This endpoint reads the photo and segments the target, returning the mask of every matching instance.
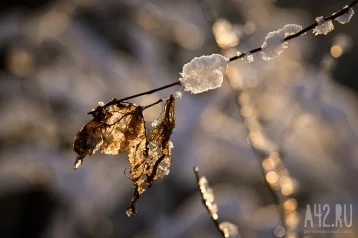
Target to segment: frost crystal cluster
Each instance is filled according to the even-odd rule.
[[[325,21],[323,16],[316,18],[316,22],[319,24],[313,29],[313,33],[316,35],[322,35],[322,34],[326,35],[334,29],[334,26],[331,20]]]
[[[288,47],[288,43],[283,41],[285,38],[298,32],[302,30],[302,26],[293,24],[288,24],[283,27],[283,28],[273,32],[268,33],[262,46],[261,45],[263,57],[261,57],[265,60],[269,60],[274,58],[282,53],[284,49]]]
[[[190,62],[184,65],[183,70],[181,74],[181,78],[179,80],[184,87],[184,91],[189,91],[194,94],[202,93],[203,92],[220,87],[223,81],[223,73],[226,69],[229,61],[226,57],[218,54],[212,54],[214,55],[197,57]]]
[[[200,193],[201,191],[204,201],[205,199],[205,204],[210,212],[210,214],[214,220],[217,220],[218,218],[218,214],[217,216],[218,209],[217,205],[214,201],[214,194],[212,188],[210,188],[208,184],[208,179],[207,181],[206,177],[202,176],[199,181]]]
[[[248,52],[249,53],[245,53],[247,59],[249,63],[251,63],[255,60],[254,59],[252,54]]]
[[[342,24],[344,24],[348,23],[354,14],[354,10],[351,8],[348,12],[336,18],[335,20]]]

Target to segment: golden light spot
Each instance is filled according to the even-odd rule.
[[[292,198],[291,198],[287,200],[286,200],[283,205],[283,207],[285,211],[286,212],[290,212],[294,211],[297,207],[297,203],[296,199]]]
[[[287,176],[282,176],[284,177],[280,178],[279,182],[281,186],[281,193],[285,196],[291,195],[293,193],[295,186],[293,179]]]
[[[270,155],[270,159],[271,159],[276,162],[280,161],[280,156],[278,152],[272,152]]]
[[[174,28],[173,33],[174,40],[182,47],[190,50],[194,50],[197,49],[203,45],[204,41],[204,35],[201,29],[194,25],[189,23],[184,23],[186,24],[179,24]]]
[[[249,135],[250,142],[256,147],[259,148],[264,148],[266,144],[265,141],[265,139],[262,133],[258,131],[254,132],[251,132]]]
[[[267,171],[274,170],[275,168],[275,163],[272,159],[268,158],[263,161],[262,165],[266,172]]]
[[[277,171],[280,177],[287,177],[288,173],[288,170],[285,168],[281,168]],[[279,162],[281,161],[277,161],[275,162]]]
[[[330,52],[332,56],[332,57],[337,58],[341,56],[343,52],[343,51],[342,47],[338,45],[335,45],[331,47]]]
[[[227,48],[235,46],[239,43],[240,39],[239,37],[233,30],[231,23],[225,19],[218,19],[213,25],[213,26],[212,30],[218,45],[222,48]]]
[[[247,22],[244,26],[244,30],[245,34],[253,34],[256,30],[256,24],[252,22]]]
[[[8,70],[12,73],[18,76],[24,76],[28,75],[33,71],[34,67],[34,57],[30,51],[20,48],[12,48],[7,55],[6,62]]]
[[[299,218],[298,213],[294,212],[290,214],[286,217],[285,221],[289,226],[294,227],[299,223]]]
[[[297,238],[297,235],[294,233],[287,233],[286,236],[288,238]]]
[[[276,172],[272,171],[266,174],[266,180],[271,184],[273,184],[277,182],[278,180],[278,174]]]

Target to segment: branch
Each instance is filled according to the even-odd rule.
[[[358,4],[358,0],[356,0],[354,1],[346,7],[328,17],[325,17],[324,20],[325,21],[333,20],[347,13],[348,13],[349,10],[354,7]],[[290,40],[298,37],[302,35],[303,35],[309,31],[314,29],[319,24],[316,22],[298,32],[283,39],[283,42],[286,42]],[[243,58],[249,54],[253,54],[262,51],[262,49],[263,48],[259,47],[258,48],[250,50],[246,52],[240,54],[240,55],[232,57],[228,60],[231,62],[235,61],[235,60]]]
[[[201,199],[203,204],[210,216],[215,226],[222,236],[224,238],[225,238],[238,235],[238,230],[237,226],[233,224],[228,222],[224,222],[220,223],[218,220],[217,209],[217,205],[214,201],[214,194],[211,188],[209,187],[207,179],[204,176],[200,177],[199,174],[199,167],[195,165],[194,169],[194,173],[196,178],[197,184],[199,190],[201,195]]]
[[[179,80],[177,82],[166,85],[163,86],[158,88],[147,91],[137,94],[120,99],[113,98],[113,99],[104,105],[104,107],[106,107],[117,104],[117,103],[121,102],[135,98],[146,95],[149,95],[154,93],[168,88],[173,87],[177,85],[181,85]]]
[[[148,95],[162,90],[178,85],[182,85],[181,84],[179,80],[175,82],[149,91],[144,92],[124,98],[120,99],[115,98],[103,106],[107,107],[123,101],[128,100],[139,97],[144,95]],[[358,0],[355,0],[346,7],[328,17],[323,18],[325,21],[332,20],[336,19],[336,18],[345,14],[348,13],[349,10],[354,7],[358,4]],[[283,42],[285,42],[303,35],[309,31],[315,28],[319,24],[316,22],[308,26],[300,31],[283,39]],[[232,62],[239,59],[243,58],[248,55],[257,53],[258,52],[262,51],[262,50],[263,49],[260,47],[253,49],[240,54],[240,55],[229,58],[229,62]],[[213,22],[213,19],[209,19],[210,22]]]

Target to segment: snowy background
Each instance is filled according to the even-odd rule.
[[[310,25],[316,17],[333,13],[350,2],[327,0],[303,0],[299,1],[279,0],[207,0],[220,18],[211,26],[203,15],[200,0],[89,0],[39,1],[2,1],[0,5],[0,109],[0,237],[50,237],[57,238],[94,237],[98,238],[127,237],[179,238],[184,237],[220,237],[201,203],[192,167],[198,165],[213,187],[219,207],[219,218],[237,224],[243,237],[275,237],[273,231],[280,222],[280,217],[262,177],[261,166],[247,141],[247,131],[240,118],[235,96],[226,79],[219,89],[196,95],[184,92],[176,107],[177,122],[172,139],[174,144],[172,165],[170,175],[158,181],[139,200],[136,214],[129,218],[124,214],[132,196],[132,184],[123,173],[128,166],[126,155],[114,156],[96,155],[86,160],[80,170],[72,171],[75,155],[71,147],[77,131],[91,118],[86,113],[102,101],[129,96],[177,81],[184,64],[199,56],[217,53],[230,57],[262,45],[267,33],[281,28],[286,24]],[[253,55],[253,63],[245,59],[228,64],[228,72],[235,85],[245,87],[259,116],[262,129],[269,137],[273,147],[280,151],[289,172],[296,182],[292,192],[298,203],[298,211],[303,219],[306,204],[353,204],[353,234],[310,235],[305,237],[357,237],[358,231],[358,106],[357,56],[358,52],[358,17],[354,15],[350,23],[343,25],[335,23],[335,30],[326,36],[315,36],[311,33],[289,42],[288,47],[279,57],[269,61],[261,60],[261,54]],[[179,86],[133,100],[137,104],[146,105],[177,91]],[[145,116],[149,126],[160,112],[160,106],[146,110]],[[304,230],[302,219],[298,225],[300,233]],[[334,213],[327,218],[331,225]]]

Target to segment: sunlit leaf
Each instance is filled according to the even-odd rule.
[[[86,156],[91,156],[98,150],[106,154],[119,154],[122,152],[127,150],[131,142],[141,136],[145,136],[145,131],[144,126],[145,122],[142,113],[142,108],[134,104],[123,102],[112,105],[107,108],[103,106],[99,106],[91,112],[93,119],[83,127],[76,136],[74,143],[74,149],[77,154],[77,156],[74,169],[76,169],[82,164],[83,160]]]
[[[127,210],[127,215],[130,216],[131,214],[136,212],[135,209],[136,202],[139,198],[140,194],[144,192],[146,188],[149,188],[153,185],[153,180],[168,174],[171,163],[171,154],[170,137],[175,126],[175,98],[171,95],[165,102],[162,112],[157,120],[158,122],[148,136],[148,140],[146,137],[141,137],[137,138],[137,142],[134,147],[130,147],[128,158],[131,165],[130,173],[133,177],[134,186],[136,191],[133,196],[131,204]],[[136,141],[133,141],[133,146]]]
[[[107,154],[115,155],[126,151],[128,152],[129,172],[129,178],[133,181],[134,191],[131,203],[127,210],[128,216],[136,212],[136,203],[140,196],[146,189],[152,187],[153,180],[168,174],[171,163],[171,152],[172,144],[169,140],[175,126],[175,98],[171,95],[164,103],[163,109],[152,131],[147,136],[147,132],[143,115],[143,110],[150,107],[142,107],[131,103],[118,101],[100,105],[90,113],[94,118],[83,127],[76,136],[74,143],[74,149],[77,155],[74,168],[76,169],[82,164],[83,160],[86,156],[91,156],[97,151]],[[156,103],[150,105],[155,105]]]

